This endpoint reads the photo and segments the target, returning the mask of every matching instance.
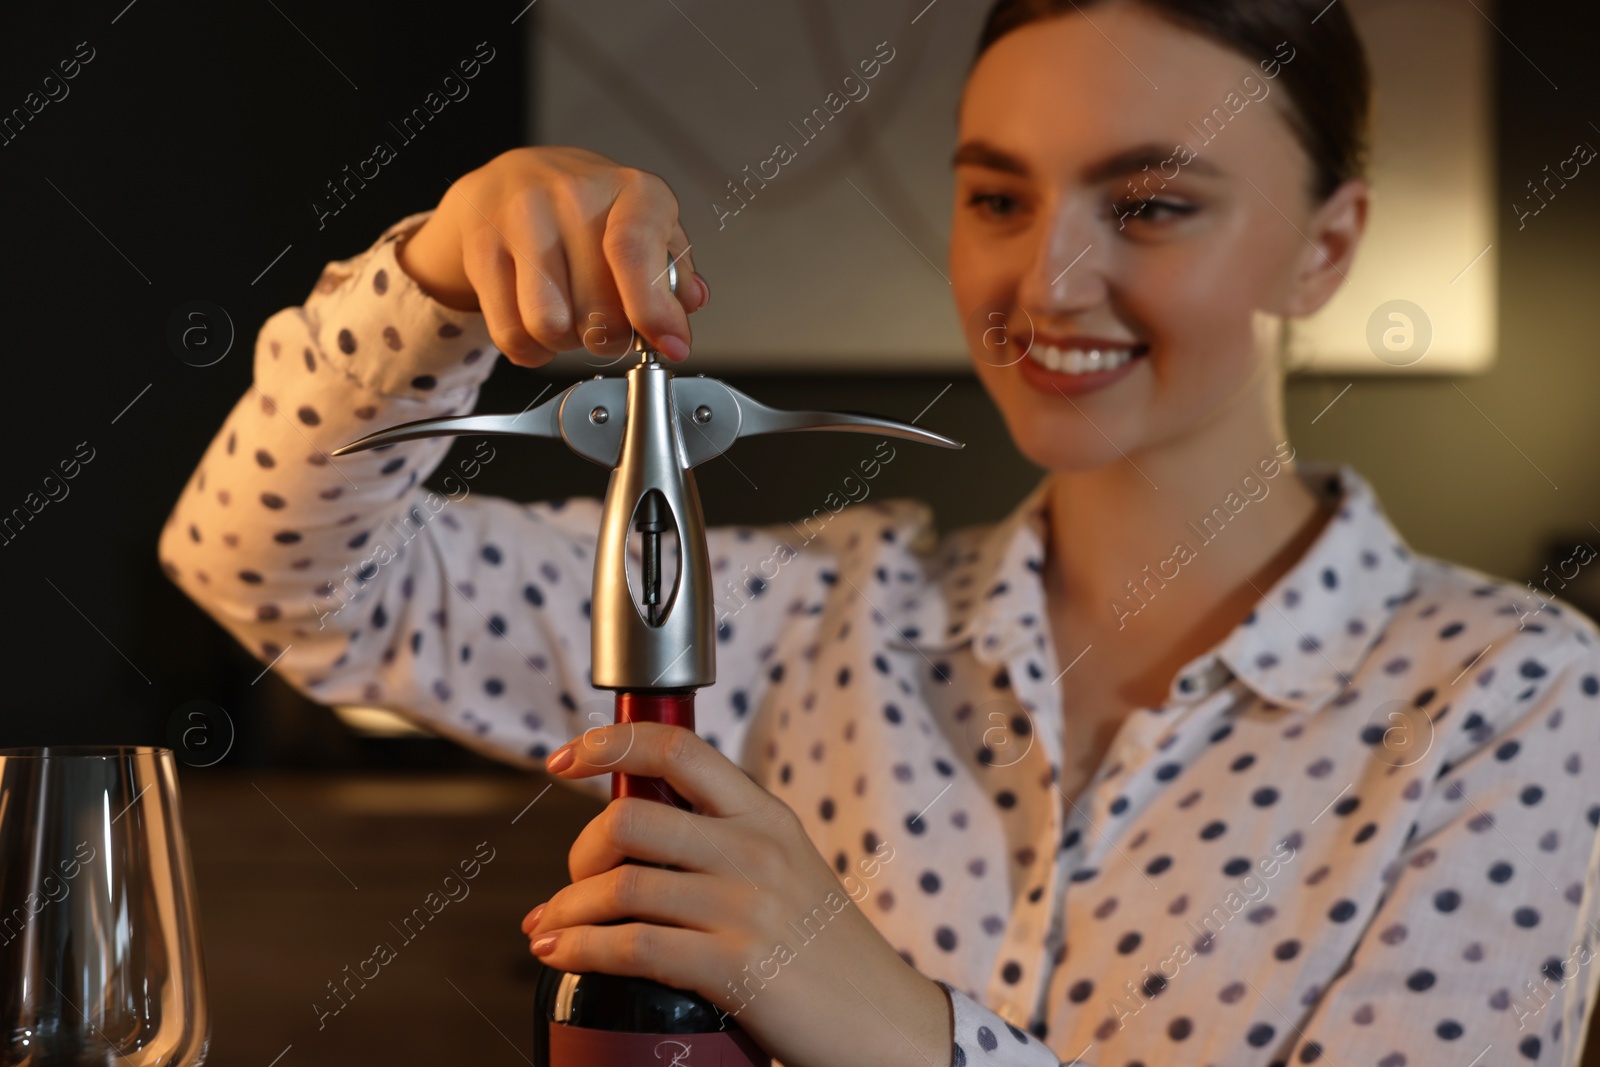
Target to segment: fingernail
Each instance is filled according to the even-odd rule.
[[[553,948],[557,939],[557,935],[551,934],[540,938],[532,942],[531,947],[532,952],[541,957],[547,955]]]
[[[701,290],[701,299],[697,309],[702,308],[709,302],[709,288],[708,284],[703,277],[698,272],[694,272],[694,277],[699,283]]]
[[[659,350],[670,358],[676,361],[684,360],[688,356],[690,351],[689,346],[681,339],[670,335],[663,338],[658,346]]]
[[[557,773],[564,770],[573,763],[575,756],[575,750],[570,742],[553,753],[547,760],[547,770],[552,773]]]
[[[529,916],[529,924],[531,928],[536,928],[540,917],[547,904],[541,904],[533,909]]]

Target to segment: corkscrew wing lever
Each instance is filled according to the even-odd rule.
[[[556,438],[580,455],[611,470],[596,542],[591,609],[591,685],[634,699],[649,693],[677,700],[715,681],[715,612],[713,579],[703,516],[692,468],[727,451],[741,437],[783,432],[836,431],[866,433],[961,450],[963,443],[917,426],[863,413],[776,409],[720,381],[700,375],[676,378],[660,354],[635,334],[633,351],[640,359],[621,377],[595,377],[572,385],[540,405],[514,415],[469,415],[417,420],[364,436],[332,451],[337,456],[425,437],[482,434]],[[676,274],[669,260],[669,287],[675,290]]]
[[[332,455],[337,456],[405,441],[432,437],[474,434],[507,435],[559,438],[560,433],[556,415],[562,394],[519,414],[482,414],[422,419],[404,423],[370,434],[332,450]]]
[[[415,420],[370,434],[332,450],[334,457],[426,437],[478,434],[524,436],[563,439],[574,452],[604,466],[615,467],[620,459],[627,415],[627,379],[595,377],[572,386],[537,406],[518,414],[479,414]],[[868,433],[955,449],[965,445],[939,433],[913,425],[862,413],[806,410],[790,411],[771,407],[718,380],[702,376],[675,378],[667,376],[676,421],[682,429],[684,469],[691,468],[723,453],[739,438],[770,433],[806,431],[836,431]]]

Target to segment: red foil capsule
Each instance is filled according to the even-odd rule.
[[[655,722],[681,726],[691,731],[695,730],[693,690],[675,691],[618,691],[615,695],[615,722],[620,723]],[[671,804],[683,810],[692,810],[692,805],[662,779],[618,772],[613,774],[612,795],[614,799],[622,797],[642,797]]]

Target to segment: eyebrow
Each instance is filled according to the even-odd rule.
[[[1087,181],[1098,182],[1151,168],[1159,168],[1162,163],[1174,162],[1178,152],[1176,144],[1171,151],[1153,142],[1136,146],[1094,163],[1084,169],[1083,176]],[[1031,169],[1021,157],[981,140],[970,140],[959,145],[951,159],[952,167],[977,166],[1026,178],[1032,175]],[[1220,176],[1223,171],[1203,156],[1194,155],[1182,169],[1212,176]]]

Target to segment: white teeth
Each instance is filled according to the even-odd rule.
[[[1082,374],[1113,370],[1128,362],[1133,356],[1133,347],[1101,350],[1096,348],[1086,351],[1076,348],[1065,350],[1049,345],[1035,345],[1029,352],[1029,357],[1053,372],[1071,374]]]

